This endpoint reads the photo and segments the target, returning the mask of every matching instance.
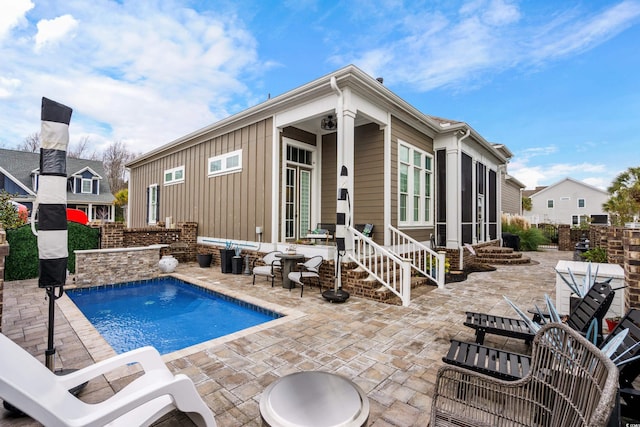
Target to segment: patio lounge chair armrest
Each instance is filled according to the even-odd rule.
[[[504,381],[454,366],[443,366],[438,371],[432,405],[432,426],[447,425],[452,425],[456,422],[448,424],[449,420],[461,421],[463,426],[466,421],[470,425],[494,425],[490,422],[483,424],[480,420],[489,420],[494,416],[499,419],[506,405],[515,404],[518,394],[515,390],[522,388],[530,380],[524,379],[513,381]],[[493,399],[485,399],[486,395],[491,395]]]
[[[65,388],[70,389],[92,379],[121,367],[134,363],[139,363],[145,372],[156,370],[169,372],[160,355],[154,347],[146,346],[110,358],[70,373],[59,377],[61,383]]]
[[[151,375],[149,380],[139,379],[130,384],[131,389],[127,390],[128,386],[111,397],[99,403],[92,405],[92,411],[84,417],[78,420],[80,425],[103,425],[117,419],[119,425],[138,425],[146,419],[158,419],[159,415],[168,413],[175,408],[188,414],[197,425],[205,425],[216,426],[212,413],[201,400],[192,398],[198,396],[197,391],[191,380],[185,374],[178,374],[170,381],[165,378],[158,379],[156,375]],[[146,383],[140,384],[141,380]]]

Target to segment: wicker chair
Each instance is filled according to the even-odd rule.
[[[517,381],[506,381],[495,379],[457,366],[442,366],[438,372],[432,406],[431,426],[561,426],[565,427],[606,426],[614,406],[618,384],[618,370],[610,359],[578,333],[566,325],[556,323],[544,325],[535,336],[532,349],[532,365],[528,375]]]
[[[253,276],[253,280],[252,284],[255,285],[255,277],[259,275],[260,276],[264,276],[271,279],[271,286],[274,287],[274,279],[277,271],[281,275],[282,273],[280,260],[278,259],[276,255],[283,253],[279,251],[273,251],[266,254],[263,258],[254,260],[253,265],[252,272]],[[260,261],[265,265],[255,265],[256,261]]]

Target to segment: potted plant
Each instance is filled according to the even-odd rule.
[[[242,273],[243,261],[241,255],[241,249],[237,244],[234,249],[234,254],[235,254],[232,259],[232,274],[240,274]]]
[[[232,260],[235,254],[235,250],[233,248],[232,241],[227,241],[224,248],[220,248],[221,270],[222,273],[232,273]]]

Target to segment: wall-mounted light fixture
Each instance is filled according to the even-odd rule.
[[[321,128],[324,130],[335,130],[337,127],[337,119],[336,117],[335,119],[333,115],[328,115],[327,117],[322,119],[321,122]]]

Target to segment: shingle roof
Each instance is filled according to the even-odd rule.
[[[67,195],[68,202],[112,204],[115,198],[111,192],[102,161],[83,159],[67,158],[66,168],[68,177],[88,167],[102,178],[100,181],[99,195],[89,194],[76,194],[68,192]],[[0,149],[0,167],[10,174],[25,187],[33,191],[31,173],[39,168],[40,160],[40,154],[36,153],[21,151],[4,149]]]

